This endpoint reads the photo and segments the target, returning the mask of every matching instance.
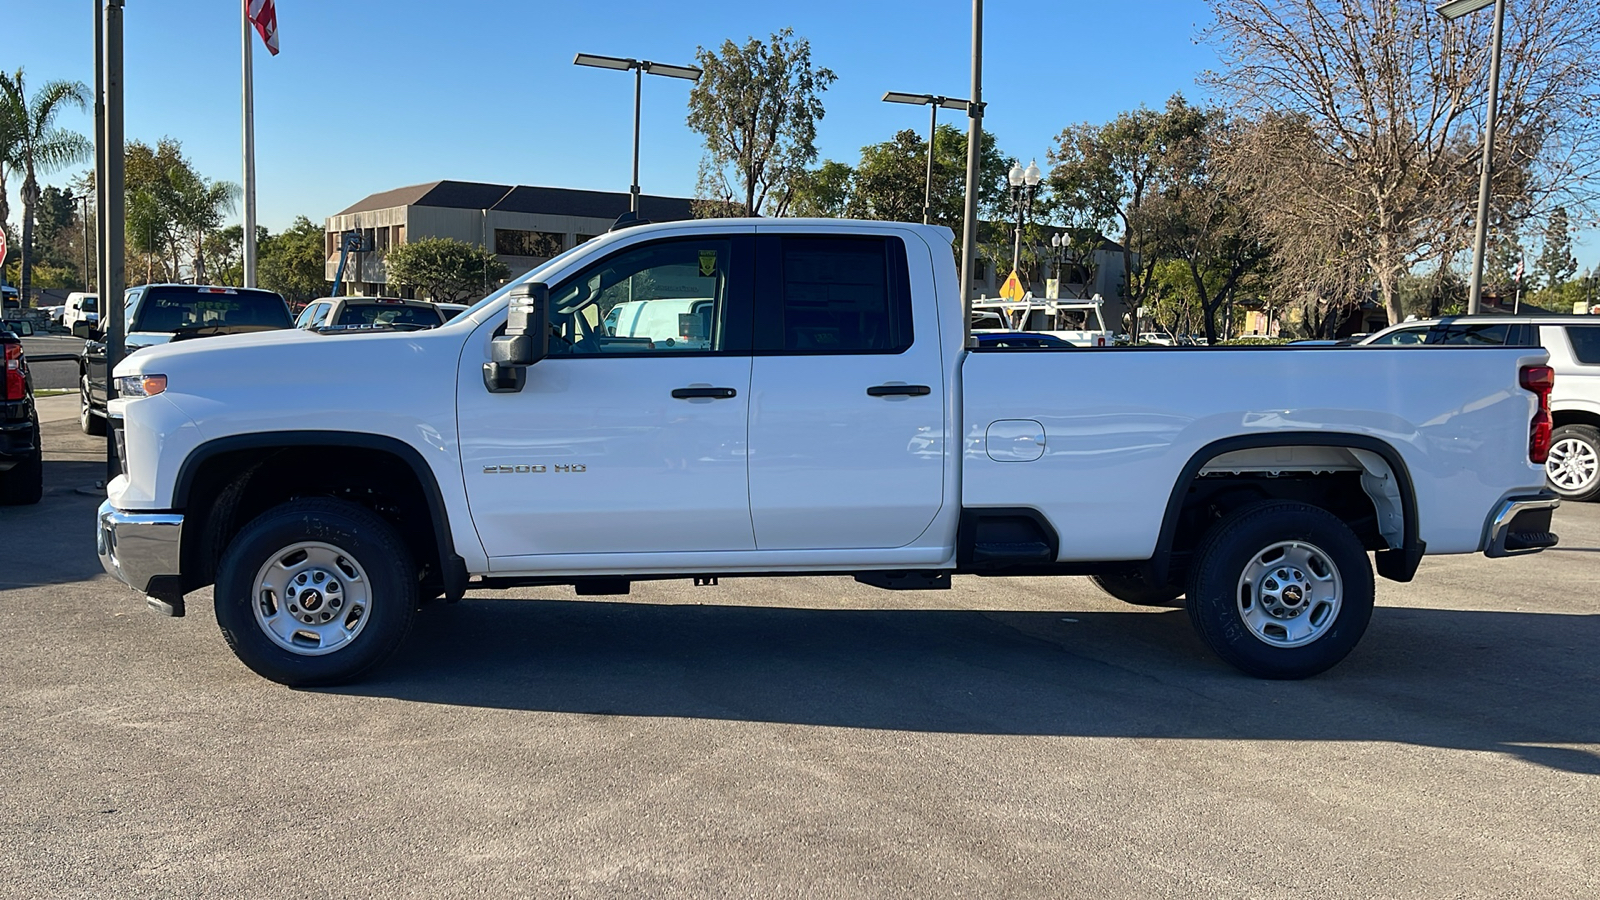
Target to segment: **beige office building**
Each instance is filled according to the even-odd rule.
[[[371,251],[350,254],[343,281],[352,295],[394,295],[398,290],[388,286],[384,260],[389,247],[425,238],[448,237],[493,250],[516,278],[568,248],[607,231],[618,217],[629,210],[630,195],[622,193],[453,181],[440,181],[374,194],[325,220],[326,278],[334,280],[340,261],[340,234],[360,230]],[[690,199],[644,195],[640,199],[641,216],[654,222],[692,218]]]

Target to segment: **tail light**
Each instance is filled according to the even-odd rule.
[[[1524,366],[1520,371],[1520,383],[1523,388],[1536,394],[1539,401],[1539,407],[1530,424],[1529,461],[1541,465],[1547,462],[1552,442],[1553,422],[1550,409],[1550,397],[1556,375],[1550,366]]]
[[[26,367],[22,355],[22,348],[20,344],[5,344],[4,349],[5,370],[4,375],[4,399],[8,401],[24,400],[26,393]]]

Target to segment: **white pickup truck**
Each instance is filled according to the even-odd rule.
[[[841,573],[885,589],[946,589],[953,575],[1091,575],[1111,594],[1137,604],[1185,604],[1200,635],[1225,661],[1254,676],[1295,679],[1321,672],[1345,657],[1365,631],[1374,602],[1373,573],[1409,581],[1424,553],[1514,555],[1554,545],[1542,463],[1550,442],[1550,373],[1542,348],[1467,347],[1428,354],[1379,348],[967,349],[949,230],[929,226],[828,220],[708,220],[621,229],[566,252],[436,330],[353,335],[288,330],[150,347],[117,367],[123,467],[98,515],[99,551],[105,568],[169,614],[182,614],[185,595],[213,584],[216,615],[230,647],[256,673],[295,686],[349,681],[382,662],[404,638],[419,603],[480,588],[568,584],[581,595],[626,594],[632,580]],[[696,299],[676,338],[610,334],[604,323],[618,304]]]

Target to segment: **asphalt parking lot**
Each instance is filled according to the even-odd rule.
[[[1530,559],[1430,558],[1412,585],[1379,581],[1379,606],[1366,639],[1340,668],[1304,683],[1244,679],[1206,653],[1180,611],[1135,609],[1102,595],[1085,579],[960,579],[949,593],[885,593],[842,579],[729,581],[710,589],[674,582],[638,585],[626,600],[579,600],[567,589],[532,589],[426,609],[400,655],[368,682],[338,690],[292,691],[253,676],[227,652],[203,595],[191,596],[188,619],[161,618],[101,572],[92,547],[95,498],[75,491],[99,476],[102,442],[77,434],[75,396],[46,401],[46,497],[38,507],[0,509],[0,744],[7,778],[0,805],[0,897],[346,896],[1467,897],[1600,897],[1600,505],[1565,506],[1555,519],[1562,546]]]

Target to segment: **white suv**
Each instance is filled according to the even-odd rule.
[[[1548,351],[1557,379],[1550,399],[1555,430],[1546,469],[1549,486],[1567,500],[1582,501],[1600,496],[1600,317],[1576,316],[1519,316],[1489,315],[1401,323],[1361,341],[1362,346],[1540,345]]]

